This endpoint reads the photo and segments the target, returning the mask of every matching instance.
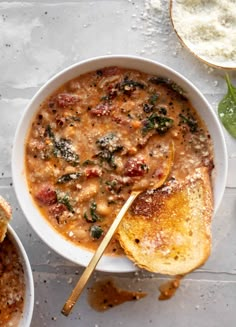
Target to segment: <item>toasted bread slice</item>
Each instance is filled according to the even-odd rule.
[[[170,182],[152,194],[146,192],[139,196],[129,211],[123,219],[118,229],[118,234],[120,243],[128,257],[140,267],[153,272],[164,274],[174,275],[185,274],[202,265],[207,259],[211,250],[211,222],[213,210],[213,199],[210,178],[206,167],[198,168],[192,176],[188,176],[185,181],[181,184],[174,182]]]
[[[10,206],[6,201],[5,199],[0,196],[0,242],[2,242],[4,240],[7,229],[8,223],[11,218],[12,211]]]

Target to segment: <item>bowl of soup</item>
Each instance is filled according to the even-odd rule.
[[[136,183],[142,180],[152,188],[154,178],[158,178],[162,175],[161,167],[166,158],[170,141],[175,145],[175,160],[169,178],[180,182],[195,169],[201,166],[207,167],[211,177],[214,199],[215,213],[222,198],[226,179],[227,165],[226,147],[221,127],[214,111],[199,90],[187,79],[172,69],[155,61],[133,56],[104,56],[90,59],[71,66],[50,79],[37,93],[30,102],[23,115],[17,129],[13,146],[12,167],[14,186],[19,202],[26,217],[32,227],[47,244],[62,256],[75,263],[86,266]],[[127,259],[115,234],[97,268],[99,270],[113,272],[127,272],[136,270],[136,266]]]
[[[34,288],[32,272],[27,255],[21,242],[12,227],[8,226],[7,234],[4,239],[0,244],[0,263],[1,277],[0,300],[1,304],[0,321],[0,326],[25,327],[29,327],[30,325],[33,311],[34,301]]]

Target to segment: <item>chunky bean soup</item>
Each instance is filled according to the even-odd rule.
[[[7,235],[4,240],[0,245],[0,327],[4,327],[8,326],[17,327],[22,316],[24,301],[25,292],[24,275],[23,268],[17,251],[14,245],[8,237]]]
[[[170,177],[177,182],[183,179],[197,167],[208,166],[210,175],[213,167],[213,160],[211,138],[204,124],[180,87],[168,79],[118,67],[107,67],[102,69],[84,74],[66,83],[41,104],[31,126],[26,144],[26,166],[29,189],[40,211],[59,233],[77,244],[90,249],[95,249],[103,237],[136,183],[141,181],[151,189],[154,182],[162,177],[170,143],[174,142],[175,158]],[[115,236],[106,253],[123,253]]]

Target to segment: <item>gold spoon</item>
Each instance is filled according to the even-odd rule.
[[[62,308],[61,313],[68,317],[71,311],[82,292],[90,277],[97,265],[100,259],[109,243],[120,223],[123,217],[131,205],[138,195],[147,189],[147,186],[141,184],[136,184],[134,189],[114,220],[104,238],[97,249],[88,265],[82,274],[71,294]],[[165,164],[164,171],[162,178],[158,180],[152,188],[156,189],[160,187],[164,184],[170,173],[173,164],[174,158],[174,145],[172,141],[169,146],[169,154],[167,160]]]

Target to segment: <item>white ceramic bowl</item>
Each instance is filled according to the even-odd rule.
[[[68,241],[52,228],[36,207],[28,191],[26,178],[24,158],[25,158],[25,144],[27,133],[33,118],[41,102],[46,98],[56,89],[67,81],[87,72],[99,69],[108,66],[121,66],[126,68],[135,69],[148,73],[168,78],[172,80],[185,90],[188,97],[206,124],[212,137],[214,148],[214,159],[215,167],[213,184],[214,192],[214,203],[216,212],[222,198],[226,182],[227,164],[227,153],[223,135],[220,124],[215,113],[206,100],[196,87],[185,78],[173,70],[163,65],[153,61],[142,58],[130,56],[108,56],[104,57],[99,57],[84,61],[74,65],[64,70],[49,80],[36,94],[31,101],[26,109],[17,129],[14,141],[12,163],[12,171],[15,190],[20,204],[25,215],[32,227],[43,240],[53,249],[61,255],[75,263],[86,266],[92,257],[92,253],[75,245]],[[97,269],[102,271],[117,272],[128,272],[136,270],[134,264],[124,257],[103,256],[98,264]]]
[[[24,303],[23,314],[18,327],[30,327],[33,312],[34,302],[34,285],[32,272],[30,264],[27,255],[21,242],[17,235],[11,226],[8,225],[8,227],[7,234],[9,238],[14,245],[19,255],[23,268],[24,272],[25,288],[25,296]]]

